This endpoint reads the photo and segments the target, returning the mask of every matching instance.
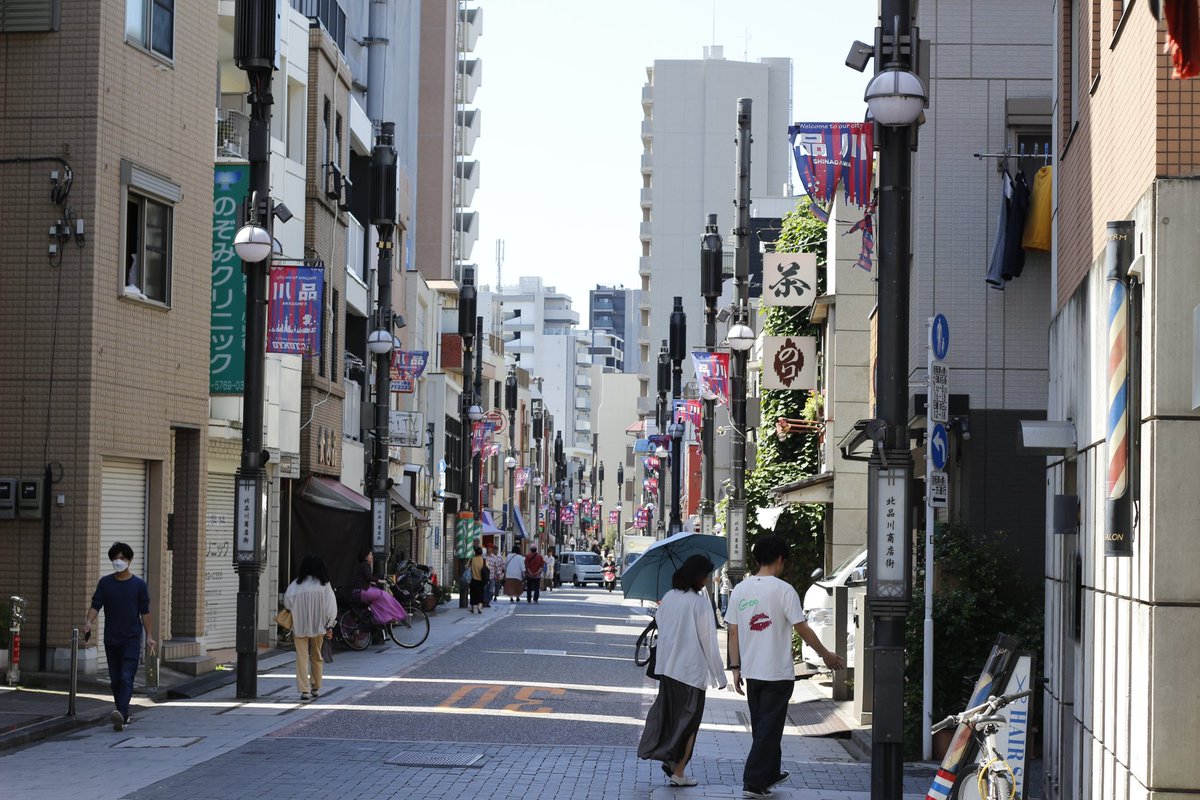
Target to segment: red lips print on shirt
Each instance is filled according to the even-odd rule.
[[[759,613],[752,616],[749,623],[749,628],[754,631],[762,631],[768,628],[772,623],[768,615],[764,613]]]

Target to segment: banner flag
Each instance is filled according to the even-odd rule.
[[[515,471],[515,478],[514,489],[521,492],[528,483],[530,478],[531,468],[529,467],[523,467]]]
[[[397,393],[413,393],[415,389],[415,383],[422,375],[427,365],[429,352],[422,351],[397,350],[393,352],[391,363],[391,391]]]
[[[810,209],[819,220],[827,222],[839,181],[843,184],[846,203],[865,211],[865,217],[849,231],[863,231],[863,245],[856,266],[871,271],[874,242],[872,218],[875,208],[873,186],[874,148],[874,123],[860,122],[856,123],[797,123],[789,127],[789,137],[800,179],[811,200]]]
[[[729,401],[730,383],[729,373],[730,356],[728,352],[693,351],[692,356],[694,371],[696,375],[701,395],[705,399],[714,399],[722,405],[728,405]]]
[[[324,283],[324,269],[319,267],[282,266],[271,269],[269,275],[269,295],[266,352],[311,357],[320,353],[322,303]]]
[[[608,520],[609,524],[618,524],[620,519],[620,512],[617,510],[611,510],[608,516]]]

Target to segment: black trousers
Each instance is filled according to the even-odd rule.
[[[781,740],[787,717],[787,707],[795,685],[794,680],[778,681],[767,681],[748,679],[746,689],[753,740],[745,765],[743,775],[743,784],[745,788],[766,789],[777,780],[781,772]]]

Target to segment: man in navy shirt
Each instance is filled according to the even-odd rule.
[[[87,638],[102,608],[105,614],[104,642],[112,691],[116,708],[110,716],[114,730],[120,731],[130,722],[129,707],[133,689],[133,684],[141,653],[141,635],[144,628],[146,643],[152,653],[156,651],[156,643],[153,637],[148,584],[129,570],[133,554],[131,546],[116,541],[107,552],[112,563],[113,574],[102,577],[95,590],[83,629]]]

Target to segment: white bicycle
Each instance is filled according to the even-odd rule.
[[[996,736],[1002,725],[1008,725],[1008,720],[998,711],[1013,702],[1031,696],[1032,689],[1007,695],[991,696],[983,704],[948,717],[931,728],[934,733],[947,728],[967,725],[979,746],[979,759],[977,764],[957,778],[949,800],[1017,800],[1017,780],[1011,767],[997,748]]]

